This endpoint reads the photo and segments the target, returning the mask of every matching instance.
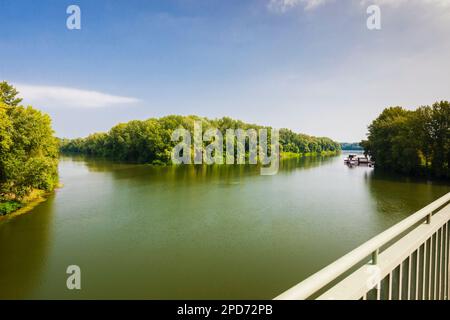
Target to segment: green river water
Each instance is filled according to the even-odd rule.
[[[423,181],[382,175],[367,167],[347,168],[343,162],[343,155],[332,157],[308,157],[282,161],[279,173],[274,176],[261,176],[256,166],[200,166],[156,167],[78,158],[62,158],[60,164],[60,179],[65,186],[29,213],[0,224],[0,298],[57,299],[135,298],[140,299],[270,299],[312,274],[370,238],[441,196],[450,191],[450,184]],[[66,286],[66,267],[77,264],[81,269],[81,290],[68,290]]]

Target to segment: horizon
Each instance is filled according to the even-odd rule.
[[[72,1],[13,2],[0,4],[0,27],[4,30],[0,45],[0,58],[5,62],[0,67],[0,78],[17,87],[25,105],[29,104],[49,114],[57,136],[70,138],[83,137],[95,132],[105,132],[118,123],[160,117],[171,114],[200,116],[212,119],[226,116],[246,122],[278,128],[287,128],[299,133],[351,143],[365,139],[368,125],[385,107],[398,106],[411,109],[449,99],[450,77],[448,55],[450,47],[450,1],[413,0],[409,1],[354,0],[344,3],[327,0],[264,0],[234,1],[177,0],[148,2],[136,0],[132,3],[104,1],[76,1],[81,10],[81,30],[70,30],[66,28],[67,8]],[[373,2],[381,7],[382,30],[367,30],[367,6]]]

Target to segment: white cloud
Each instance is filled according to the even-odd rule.
[[[292,8],[301,5],[303,5],[305,10],[311,10],[327,2],[330,2],[330,0],[271,0],[268,4],[269,11],[270,10],[275,12],[279,12],[283,13]]]
[[[295,7],[302,6],[304,7],[304,10],[311,10],[316,8],[320,6],[333,1],[334,0],[269,0],[268,7],[269,10],[275,12],[283,13]],[[367,5],[375,4],[385,6],[395,7],[399,7],[407,3],[412,4],[416,4],[431,5],[436,6],[441,8],[450,7],[450,0],[352,0],[353,2],[358,3],[362,5]]]
[[[57,108],[62,107],[85,108],[96,108],[135,103],[139,102],[139,99],[128,97],[113,95],[96,91],[57,86],[46,86],[23,84],[15,84],[15,86],[19,92],[25,103],[34,105],[38,107],[46,107]]]
[[[390,6],[397,7],[406,3],[408,3],[413,4],[411,3],[430,5],[435,5],[439,7],[446,7],[450,6],[450,0],[361,0],[361,4],[365,5],[376,4],[386,6]]]

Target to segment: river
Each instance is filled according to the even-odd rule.
[[[256,166],[204,166],[154,167],[71,157],[62,158],[60,164],[60,179],[64,186],[47,200],[29,213],[0,224],[0,298],[55,299],[95,299],[99,298],[152,299],[270,299],[435,199],[450,191],[450,185],[381,174],[368,167],[349,168],[343,164],[343,155],[332,157],[308,157],[282,161],[279,173],[274,176],[261,176]],[[78,265],[81,269],[81,290],[68,290],[66,286],[68,265]]]

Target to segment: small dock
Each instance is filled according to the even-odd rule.
[[[344,159],[344,163],[350,167],[357,166],[367,166],[372,167],[376,164],[371,159],[364,155],[349,154],[347,158]]]

